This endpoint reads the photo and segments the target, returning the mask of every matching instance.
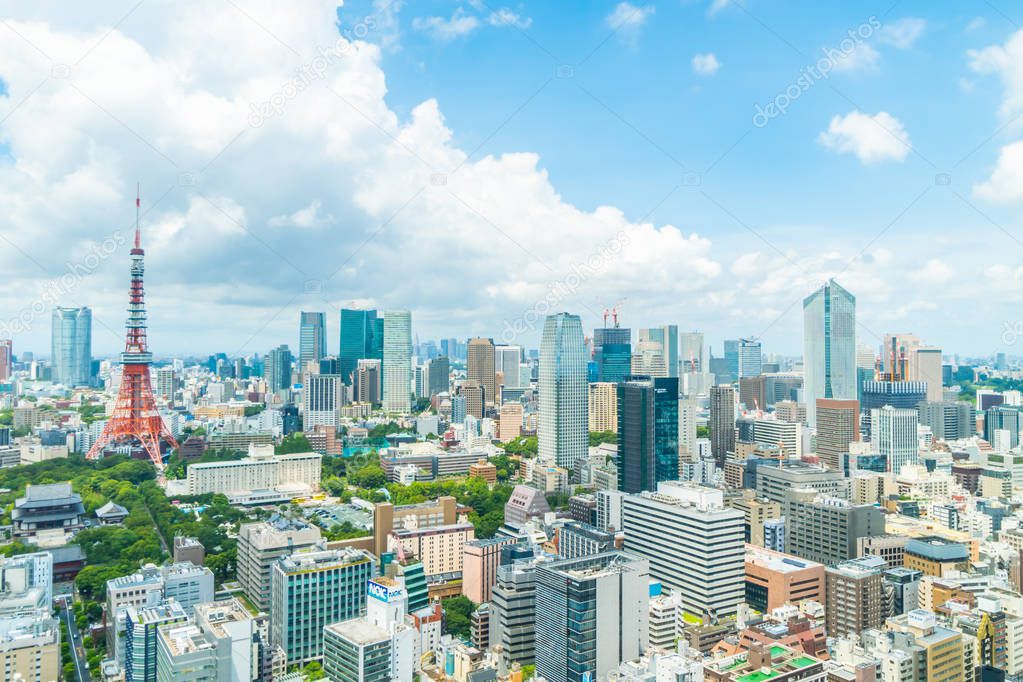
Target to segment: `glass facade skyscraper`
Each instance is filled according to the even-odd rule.
[[[560,313],[546,317],[540,344],[539,373],[538,459],[570,470],[588,454],[588,429],[587,352],[580,316],[567,313]]]
[[[300,365],[304,371],[307,361],[317,361],[326,356],[325,315],[323,312],[308,312],[302,311],[300,315],[300,342],[299,355]]]
[[[340,336],[339,360],[340,372],[346,383],[351,385],[352,377],[360,359],[383,359],[383,317],[378,317],[377,310],[340,309]]]
[[[404,414],[411,411],[412,374],[411,363],[412,347],[411,324],[411,313],[407,310],[385,311],[383,318],[383,407],[385,411]]]
[[[618,451],[617,462],[619,490],[628,493],[656,490],[658,482],[679,479],[679,449],[678,444],[679,420],[678,379],[674,377],[630,377],[627,381],[617,384]]]
[[[70,308],[58,307],[53,309],[51,336],[51,361],[53,365],[53,380],[66,386],[76,386],[85,385],[90,382],[91,368],[91,309],[87,307]]]
[[[855,339],[855,297],[833,280],[829,280],[819,289],[803,300],[804,321],[804,401],[806,405],[808,423],[812,428],[816,426],[815,407],[817,398],[848,400],[857,400],[856,344]]]
[[[595,328],[593,340],[594,354],[593,358],[597,366],[597,382],[621,382],[630,374],[632,350],[631,341],[631,328],[612,327],[610,328]]]

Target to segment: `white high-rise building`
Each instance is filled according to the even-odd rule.
[[[697,406],[694,400],[687,398],[679,400],[678,416],[679,428],[679,444],[680,460],[695,461],[697,455],[695,451],[697,428]]]
[[[855,297],[833,280],[829,280],[819,289],[803,300],[804,323],[804,401],[807,411],[808,426],[816,427],[816,402],[818,398],[830,398],[846,400],[857,400],[855,324]]]
[[[502,377],[501,381],[502,385],[508,388],[521,388],[519,366],[521,362],[522,352],[522,347],[515,345],[497,345],[495,348],[495,373],[500,373]]]
[[[744,339],[739,339],[738,352],[738,374],[739,378],[743,378],[760,376],[762,372],[762,347],[760,341],[753,339]]]
[[[303,426],[306,431],[311,431],[314,426],[321,425],[337,428],[340,424],[340,409],[343,403],[343,380],[340,374],[319,374],[307,373],[304,378],[302,399],[303,407]]]
[[[559,312],[546,318],[540,345],[539,388],[538,458],[566,469],[571,469],[588,454],[588,420],[587,363],[588,357],[580,316]]]
[[[411,325],[411,313],[407,310],[384,311],[383,368],[383,407],[385,411],[396,413],[409,413],[411,409],[412,377],[411,362],[412,348]]]
[[[886,458],[888,470],[897,474],[901,472],[903,466],[907,464],[916,464],[918,460],[918,442],[917,429],[920,413],[915,409],[907,409],[884,406],[886,407],[871,409],[871,444],[874,450]]]
[[[679,335],[679,342],[680,362],[685,373],[705,373],[709,369],[706,363],[704,340],[702,332],[686,332]]]
[[[712,614],[721,617],[735,614],[745,597],[744,515],[741,510],[723,506],[723,495],[720,490],[675,482],[660,482],[656,493],[647,492],[626,496],[623,500],[623,520],[626,552],[649,559],[650,576],[681,596],[682,606],[687,613],[700,617]]]

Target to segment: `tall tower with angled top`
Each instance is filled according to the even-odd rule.
[[[134,247],[131,251],[130,286],[125,348],[121,358],[123,368],[120,388],[112,416],[105,424],[102,434],[86,455],[88,459],[96,459],[102,456],[106,448],[120,443],[135,442],[142,446],[159,470],[163,467],[160,444],[163,440],[176,449],[178,444],[159,415],[151,387],[150,370],[153,355],[148,351],[143,281],[144,267],[144,251],[141,246],[141,224],[140,195],[136,196],[136,225]]]

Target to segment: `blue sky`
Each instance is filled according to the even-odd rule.
[[[548,306],[579,312],[587,328],[599,324],[602,308],[624,298],[622,319],[633,328],[668,323],[704,331],[717,351],[723,338],[762,335],[766,352],[801,352],[800,299],[831,275],[859,297],[860,342],[874,346],[886,331],[910,332],[953,353],[1015,352],[1003,334],[1020,320],[1023,182],[1023,12],[1005,2],[781,2],[777,0],[683,0],[498,3],[492,0],[352,0],[340,9],[330,0],[285,7],[271,0],[199,1],[178,12],[173,3],[113,1],[94,12],[71,12],[56,1],[33,3],[0,3],[10,38],[0,40],[0,150],[0,231],[9,242],[0,259],[11,283],[0,296],[0,321],[9,327],[37,302],[94,306],[97,353],[116,352],[122,328],[127,255],[114,249],[54,301],[41,295],[117,228],[131,227],[135,182],[143,181],[152,337],[163,352],[257,352],[296,339],[299,310],[327,310],[334,340],[340,305],[410,308],[420,337],[494,335]],[[361,38],[294,94],[280,95],[337,40],[337,16],[342,34]],[[47,348],[48,320],[31,315],[16,335],[16,348]],[[579,282],[571,274],[618,238],[627,245]],[[783,114],[754,123],[754,115],[793,87],[800,91]],[[539,330],[529,324],[509,340],[535,347]],[[825,63],[830,75],[804,82],[807,67]],[[252,112],[277,98],[274,109],[252,125]]]

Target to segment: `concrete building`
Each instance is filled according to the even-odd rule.
[[[810,490],[792,490],[789,499],[784,502],[785,530],[785,552],[825,564],[836,564],[855,557],[859,538],[884,534],[884,514],[874,505],[855,505],[847,501],[821,496]]]
[[[499,440],[503,443],[509,442],[521,436],[523,420],[523,408],[521,404],[516,402],[507,402],[501,405],[499,413]]]
[[[497,572],[500,562],[502,548],[514,543],[516,539],[504,536],[494,538],[469,540],[463,544],[462,581],[462,594],[477,604],[490,601],[493,587],[497,579]]]
[[[622,552],[611,552],[603,554],[540,564],[536,570],[536,674],[552,682],[584,682],[593,676],[603,680],[623,662],[637,657],[646,650],[648,643],[648,622],[649,576],[647,560]]]
[[[514,663],[522,665],[532,665],[535,659],[535,617],[536,567],[541,560],[531,554],[514,559],[498,568],[497,581],[492,591],[490,630],[490,644],[499,648],[502,665],[509,666]]]
[[[322,455],[315,452],[275,455],[272,446],[253,446],[249,446],[249,456],[241,460],[195,463],[187,467],[187,486],[189,495],[222,494],[236,498],[243,503],[248,495],[268,491],[275,491],[287,497],[299,497],[316,492],[320,489]]]
[[[267,611],[270,607],[270,590],[273,564],[280,558],[297,551],[311,547],[321,540],[320,528],[300,521],[273,516],[268,521],[242,524],[239,529],[237,549],[237,573],[238,581],[249,600],[261,611]]]
[[[735,389],[730,385],[719,385],[711,387],[710,398],[710,419],[709,426],[710,430],[712,455],[718,466],[722,467],[729,453],[735,451],[735,425],[736,413],[735,409],[736,399]]]
[[[27,682],[55,682],[61,675],[60,629],[58,619],[44,613],[0,619],[0,667],[4,672],[4,680],[23,680]]]
[[[921,571],[924,575],[944,577],[953,572],[969,570],[970,552],[968,546],[936,536],[913,538],[906,541],[904,549],[904,567]]]
[[[850,444],[859,440],[860,435],[859,416],[859,404],[857,400],[842,400],[818,398],[816,408],[817,427],[816,452],[822,463],[832,470],[842,470],[842,455],[848,453]]]
[[[790,498],[792,489],[810,489],[827,496],[848,499],[849,495],[849,483],[841,470],[833,470],[799,461],[783,463],[776,467],[757,467],[756,472],[756,488],[758,495],[772,501],[782,504]]]
[[[561,557],[568,559],[599,554],[615,549],[615,539],[614,534],[579,521],[572,521],[565,524],[558,529],[558,552]]]
[[[366,583],[374,576],[374,561],[372,556],[362,551],[347,548],[336,550],[312,549],[294,553],[280,559],[274,564],[271,581],[270,636],[272,644],[285,652],[289,664],[302,666],[313,660],[321,660],[323,656],[323,634],[325,626],[358,617],[365,612]]]
[[[843,562],[835,566],[829,566],[826,570],[826,632],[834,637],[850,634],[858,634],[868,629],[882,627],[885,618],[889,615],[885,597],[883,573],[887,566],[886,562],[879,557],[868,556]]]
[[[917,464],[919,444],[917,430],[919,419],[917,410],[887,406],[871,410],[871,443],[874,449],[888,461],[889,471],[899,474],[903,466]]]
[[[519,529],[532,519],[543,519],[544,515],[551,511],[546,499],[542,492],[532,486],[517,485],[505,506],[504,515],[505,526],[515,529]]]
[[[373,553],[378,556],[387,550],[390,535],[395,529],[410,527],[422,529],[455,524],[461,519],[458,513],[458,506],[454,497],[444,496],[430,501],[418,504],[396,506],[390,503],[379,503],[375,505],[373,513]]]
[[[392,531],[388,541],[388,551],[397,551],[399,546],[406,556],[419,559],[422,563],[428,579],[444,576],[453,577],[462,577],[464,545],[475,538],[475,526],[467,521],[453,524],[423,528],[403,528]]]
[[[745,563],[745,601],[752,608],[762,613],[767,613],[787,604],[797,604],[804,600],[823,602],[825,591],[825,567],[821,564],[764,548],[746,544]]]
[[[657,492],[623,497],[623,529],[625,533],[624,550],[647,559],[651,576],[668,588],[681,594],[686,612],[698,617],[714,614],[721,617],[734,614],[744,598],[744,547],[743,514],[738,510],[724,507],[722,491],[677,483],[660,483]]]
[[[175,601],[167,601],[160,604],[139,609],[133,606],[127,608],[125,614],[125,623],[124,664],[125,682],[155,682],[157,678],[157,641],[158,627],[187,622],[188,617],[184,608]]]
[[[468,380],[483,388],[482,402],[484,406],[497,404],[497,389],[495,363],[495,346],[492,339],[478,337],[469,340],[466,347],[467,352],[466,375]],[[476,416],[482,417],[482,414]]]
[[[823,682],[827,679],[823,661],[798,650],[776,644],[770,646],[755,644],[750,651],[716,659],[704,665],[703,678],[706,682],[759,682],[766,679],[775,682]]]
[[[596,382],[588,384],[588,415],[590,432],[617,432],[617,401],[616,384],[612,382]]]

